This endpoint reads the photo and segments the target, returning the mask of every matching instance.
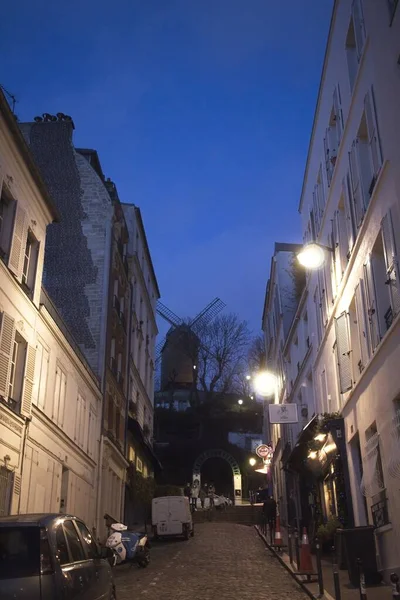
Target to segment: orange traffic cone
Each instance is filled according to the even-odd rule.
[[[274,538],[274,546],[278,546],[276,547],[282,546],[282,537],[280,527],[280,517],[279,513],[277,513],[276,520]]]
[[[299,571],[302,573],[313,573],[314,570],[313,567],[311,554],[309,542],[306,528],[304,526],[303,530],[301,547],[300,554],[300,567]]]

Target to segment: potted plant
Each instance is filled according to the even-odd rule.
[[[322,524],[318,527],[316,535],[320,541],[323,552],[329,552],[334,544],[335,536],[337,529],[342,527],[342,525],[338,519],[334,515],[327,520],[326,524]]]

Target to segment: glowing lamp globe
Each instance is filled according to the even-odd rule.
[[[256,392],[261,396],[267,397],[273,395],[275,391],[276,387],[276,376],[272,373],[265,371],[257,374],[254,380],[254,387]]]
[[[322,267],[325,261],[325,253],[323,248],[317,244],[311,243],[304,246],[303,250],[298,254],[297,253],[297,258],[300,264],[307,269],[314,270],[318,269]]]
[[[249,462],[250,466],[253,466],[251,467],[255,466],[256,462],[256,459],[252,457],[252,458],[249,459]]]

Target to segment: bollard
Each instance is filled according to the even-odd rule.
[[[301,569],[300,568],[300,557],[299,542],[298,531],[299,530],[295,529],[295,546],[296,560],[297,570]]]
[[[320,542],[318,538],[316,538],[316,554],[317,568],[318,584],[320,597],[324,595],[324,591],[323,576],[322,570],[321,555],[321,551]]]
[[[391,583],[392,587],[392,598],[395,600],[399,600],[400,598],[400,591],[399,578],[397,574],[395,573],[391,573],[390,578]]]
[[[288,527],[288,548],[290,564],[293,564],[293,559],[292,540],[292,529],[289,525]]]
[[[335,570],[333,573],[334,584],[335,596],[335,600],[341,600],[341,595],[340,584],[339,575],[338,571]]]
[[[358,557],[357,562],[359,577],[359,586],[360,600],[367,600],[367,595],[365,585],[365,578],[361,561]]]

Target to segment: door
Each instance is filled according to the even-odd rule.
[[[56,555],[62,571],[62,577],[60,582],[62,597],[66,600],[93,600],[92,592],[93,584],[93,574],[92,561],[87,559],[79,536],[74,524],[71,520],[66,520],[56,529],[56,541],[57,553]]]
[[[113,583],[111,567],[108,561],[101,558],[99,549],[96,543],[88,529],[83,522],[76,520],[75,524],[80,534],[85,552],[86,556],[91,560],[93,573],[92,576],[93,582],[91,600],[110,599]]]
[[[169,503],[168,498],[161,498],[153,500],[153,523],[157,528],[157,533],[160,535],[167,535],[170,533],[168,528],[169,520]]]
[[[187,521],[186,502],[188,506],[188,499],[184,497],[171,497],[169,503],[169,511],[170,521],[169,526],[171,534],[175,535],[179,535],[183,533],[183,523]]]

